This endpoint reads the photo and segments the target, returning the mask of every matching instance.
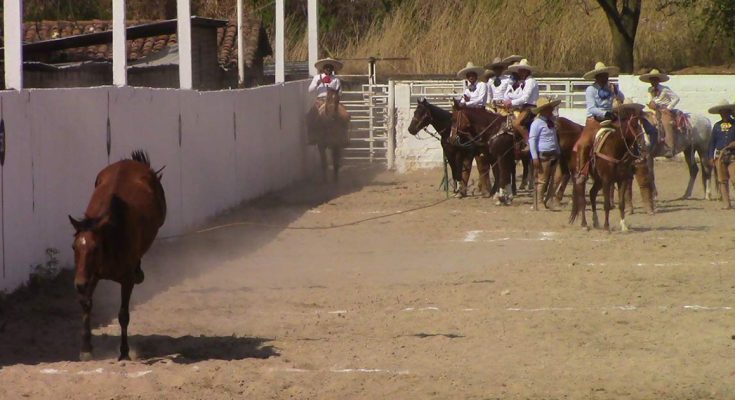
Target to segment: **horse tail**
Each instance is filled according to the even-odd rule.
[[[136,150],[131,153],[131,159],[135,161],[140,162],[144,164],[149,167],[150,167],[150,161],[148,155],[145,151],[141,150]]]
[[[573,182],[572,191],[572,204],[571,213],[569,219],[569,225],[574,224],[578,216],[579,212],[579,208],[580,202],[578,201],[579,187],[580,186],[577,182]],[[572,172],[572,179],[574,179],[574,175]]]

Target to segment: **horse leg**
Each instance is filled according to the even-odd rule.
[[[333,174],[334,182],[338,182],[339,178],[339,173],[341,153],[341,148],[338,146],[336,146],[331,148],[332,152]]]
[[[467,192],[472,169],[473,158],[472,154],[464,153],[462,158],[461,171],[461,178],[458,191],[457,192],[456,197],[463,198],[467,196]]]
[[[531,188],[532,189],[529,185],[529,177],[531,173],[530,156],[527,157],[524,153],[521,156],[521,163],[523,168],[522,171],[522,177],[521,184],[519,189],[523,190]]]
[[[121,329],[121,336],[120,355],[117,361],[130,360],[127,334],[127,330],[129,322],[129,303],[134,284],[131,282],[126,282],[121,285],[121,303],[118,318]]]
[[[555,206],[561,206],[565,190],[569,182],[571,175],[567,165],[564,161],[560,161],[555,173],[555,181],[557,182],[556,189],[554,197],[554,202]]]
[[[322,170],[322,174],[323,182],[327,183],[327,168],[326,151],[325,147],[319,143],[318,148]]]
[[[609,232],[610,231],[609,216],[610,211],[612,208],[612,196],[614,192],[614,183],[610,182],[604,182],[602,186],[604,202],[605,220],[603,228]]]
[[[697,152],[699,156],[700,160],[700,165],[702,169],[702,182],[705,195],[705,200],[712,200],[711,191],[712,166],[707,155],[707,150],[702,149],[698,149]]]
[[[699,170],[694,159],[691,146],[684,149],[685,160],[689,171],[690,178],[687,187],[686,191],[680,199],[689,199],[692,195],[693,187]]]
[[[90,281],[84,291],[85,292],[79,294],[79,302],[82,308],[83,313],[82,318],[83,325],[81,333],[81,338],[82,340],[80,354],[80,361],[89,361],[92,359],[91,328],[91,312],[93,304],[93,295],[97,282],[98,281]]]
[[[621,232],[627,232],[628,228],[625,221],[625,210],[626,202],[631,205],[631,211],[632,209],[632,204],[631,200],[626,200],[630,193],[632,194],[632,178],[626,178],[621,181],[620,184],[622,186],[619,190],[619,200],[620,222]]]
[[[625,204],[623,205],[629,210],[629,214],[634,214],[634,206],[632,200],[632,186],[633,188],[632,182],[634,178],[631,176],[630,178],[626,178],[625,181],[626,185],[625,186],[624,198],[623,196],[619,197],[624,200]]]
[[[591,188],[590,187],[589,195],[591,207],[593,223],[593,228],[599,228],[599,221],[597,213],[597,206],[596,199],[597,201],[597,196],[601,187],[600,179],[595,179]]]
[[[478,172],[480,175],[479,180],[482,197],[487,198],[491,197],[490,192],[491,188],[490,183],[490,167],[489,156],[486,154],[482,154],[477,158],[478,168]]]

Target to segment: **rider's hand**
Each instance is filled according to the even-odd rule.
[[[613,120],[614,118],[614,117],[613,113],[608,111],[608,112],[605,113],[604,118],[604,119],[609,120]]]
[[[540,168],[541,164],[539,159],[534,159],[532,160],[532,164],[534,168],[534,169],[538,170]]]
[[[465,101],[469,101],[470,99],[471,98],[467,95],[465,95],[463,96]]]
[[[503,104],[506,108],[510,108],[512,105],[512,101],[510,100],[505,100],[504,99]]]

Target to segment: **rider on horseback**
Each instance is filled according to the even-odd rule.
[[[461,106],[469,108],[484,109],[485,107],[487,96],[487,85],[481,82],[478,82],[478,78],[484,71],[484,69],[480,67],[476,67],[472,62],[468,62],[465,68],[460,70],[457,75],[460,78],[464,78],[464,92],[462,98],[458,101]]]
[[[508,109],[515,108],[520,109],[520,113],[513,124],[515,130],[520,133],[525,143],[528,143],[529,128],[533,120],[533,116],[532,109],[534,108],[539,97],[539,87],[537,82],[532,76],[534,67],[531,66],[526,59],[524,59],[508,67],[508,72],[513,73],[517,73],[518,79],[511,84],[509,84],[504,97],[504,101],[503,105]]]
[[[624,97],[618,86],[609,82],[609,78],[618,74],[620,68],[613,66],[607,66],[601,62],[597,62],[594,69],[584,74],[583,79],[596,81],[586,89],[585,93],[587,112],[587,118],[584,130],[574,147],[577,155],[577,162],[576,169],[578,182],[585,182],[589,171],[588,165],[595,135],[601,126],[602,121],[614,119],[613,104],[615,100],[622,102]]]
[[[530,151],[536,176],[536,194],[534,198],[533,210],[538,210],[538,201],[541,200],[545,208],[550,209],[549,204],[547,206],[546,195],[549,184],[552,179],[561,151],[558,137],[555,125],[556,121],[554,114],[554,110],[561,102],[561,100],[551,100],[545,97],[539,99],[537,103],[537,107],[533,109],[533,113],[537,115],[531,125],[529,136],[529,141]]]
[[[490,111],[497,113],[505,113],[503,106],[504,95],[510,82],[510,76],[504,73],[508,65],[500,57],[496,57],[493,62],[485,66],[487,77],[487,105]]]
[[[309,87],[309,92],[317,92],[317,97],[313,106],[307,115],[308,133],[308,144],[317,144],[318,137],[314,128],[318,115],[323,112],[329,90],[341,92],[341,83],[340,79],[336,77],[336,72],[342,69],[343,65],[340,61],[329,58],[316,61],[315,66],[320,72],[314,76]],[[339,104],[339,113],[346,118],[350,117],[343,105]]]
[[[723,208],[730,209],[731,205],[729,195],[729,191],[728,180],[732,180],[733,185],[735,186],[735,119],[732,114],[735,113],[735,104],[729,104],[726,100],[722,100],[718,105],[709,109],[709,113],[714,114],[720,114],[721,120],[714,124],[708,154],[714,165],[718,182],[724,204]]]
[[[649,96],[648,107],[656,112],[657,119],[664,128],[666,149],[664,156],[668,158],[673,157],[675,149],[675,126],[676,114],[675,107],[679,101],[679,96],[668,87],[660,84],[669,80],[669,76],[661,72],[657,69],[652,69],[650,73],[641,75],[639,80],[652,84],[648,90]]]

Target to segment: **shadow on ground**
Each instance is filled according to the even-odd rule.
[[[136,318],[135,305],[144,303],[156,295],[188,278],[193,278],[205,273],[216,273],[216,268],[229,260],[249,254],[271,241],[281,232],[310,209],[371,185],[375,177],[386,169],[382,166],[344,168],[339,184],[303,180],[288,188],[245,203],[211,220],[204,228],[216,228],[203,233],[192,233],[178,237],[157,239],[149,253],[144,256],[142,266],[146,274],[145,283],[135,286],[132,297],[131,320]],[[81,322],[81,312],[73,286],[73,272],[66,270],[53,280],[26,287],[0,299],[0,367],[9,365],[78,360]],[[148,357],[158,357],[165,353],[189,354],[190,359],[198,359],[242,356],[260,358],[278,354],[271,348],[258,347],[257,339],[218,338],[151,336],[141,338],[143,353]],[[116,321],[120,298],[119,284],[103,280],[95,292],[93,314],[93,329]],[[93,337],[94,346],[99,346],[98,337]],[[227,225],[249,221],[232,228]],[[116,349],[119,341],[110,347]]]

